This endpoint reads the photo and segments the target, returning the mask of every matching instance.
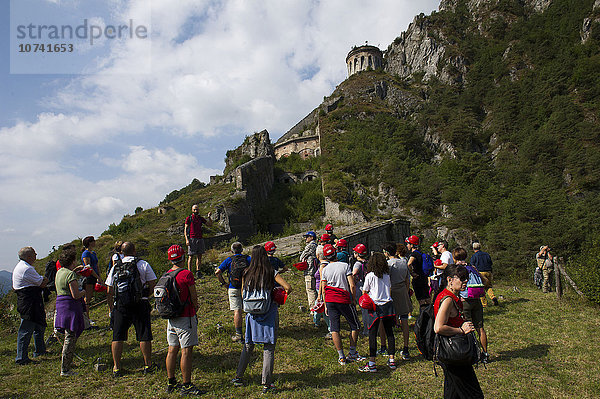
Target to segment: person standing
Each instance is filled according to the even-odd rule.
[[[306,245],[300,256],[300,262],[307,262],[308,266],[304,272],[305,288],[307,296],[309,310],[313,306],[317,298],[316,285],[316,281],[314,275],[319,265],[316,252],[317,247],[316,238],[316,233],[313,231],[308,231],[304,236]]]
[[[148,262],[136,257],[135,245],[131,242],[124,242],[121,247],[123,259],[117,261],[108,275],[105,283],[108,287],[107,300],[112,319],[113,329],[113,335],[111,347],[113,358],[113,377],[121,377],[123,373],[120,366],[124,341],[127,340],[129,327],[133,324],[135,328],[136,334],[144,360],[143,374],[150,374],[158,369],[151,361],[152,350],[151,311],[148,295],[153,289],[157,279],[155,274]]]
[[[91,267],[91,272],[89,276],[85,277],[84,282],[86,313],[89,320],[89,307],[95,291],[94,287],[97,282],[101,281],[98,263],[98,258],[94,250],[96,243],[94,236],[87,236],[82,241],[83,247],[81,259],[84,267]],[[91,328],[95,328],[95,324],[90,318],[89,322]]]
[[[358,297],[362,296],[362,290],[367,271],[367,264],[368,252],[366,246],[360,242],[353,249],[353,257],[356,261],[352,267],[352,274],[356,289],[356,296]],[[368,336],[369,334],[365,321],[368,316],[368,311],[361,307],[361,314],[363,323],[362,336]]]
[[[37,254],[33,248],[29,246],[20,249],[18,253],[19,261],[15,267],[12,274],[12,285],[17,297],[17,310],[21,317],[21,321],[17,335],[17,351],[15,363],[19,365],[26,365],[31,363],[28,353],[28,349],[31,338],[33,335],[35,348],[33,358],[41,356],[47,353],[44,338],[44,334],[46,326],[46,317],[42,295],[42,289],[46,286],[48,279],[39,275],[33,266],[37,258]]]
[[[192,272],[184,268],[184,252],[180,245],[172,245],[167,252],[168,258],[172,266],[167,272],[175,276],[176,285],[181,303],[185,304],[181,314],[176,317],[168,319],[166,329],[168,348],[166,359],[166,366],[168,382],[166,392],[170,393],[179,388],[182,395],[200,395],[207,392],[199,389],[191,382],[193,347],[198,345],[198,338],[197,327],[198,323],[197,312],[199,308],[194,276]],[[180,387],[175,376],[178,354],[181,347],[181,354],[180,365],[183,382]]]
[[[416,235],[412,235],[405,239],[406,245],[410,253],[408,262],[407,264],[412,277],[412,284],[415,296],[418,301],[421,309],[431,303],[431,298],[429,292],[428,276],[423,272],[423,260],[422,253],[418,250],[420,241]]]
[[[251,259],[249,256],[243,254],[243,245],[239,242],[234,242],[231,246],[231,252],[234,254],[226,259],[216,268],[215,273],[222,287],[227,287],[230,310],[234,312],[234,323],[235,333],[231,338],[233,342],[239,342],[243,341],[242,336],[242,324],[243,320],[242,311],[243,306],[241,293],[242,281],[242,276],[245,269],[249,266]],[[228,277],[228,284],[224,279],[222,273],[227,271]]]
[[[337,252],[337,260],[342,262],[349,263],[348,242],[344,239],[338,239],[335,245]]]
[[[542,287],[543,293],[549,293],[551,290],[551,285],[552,277],[554,270],[554,257],[552,253],[550,248],[546,248],[546,258],[543,265],[542,269],[543,277],[543,283]]]
[[[486,293],[481,299],[483,308],[487,306],[487,299],[486,295],[489,296],[495,306],[499,304],[497,299],[493,291],[492,259],[488,253],[481,250],[481,244],[478,242],[474,242],[472,246],[474,253],[471,258],[469,263],[477,269],[481,275]]]
[[[336,244],[338,239],[336,235],[334,234],[333,229],[334,229],[332,224],[327,224],[325,227],[326,234],[328,234],[330,239],[329,243],[333,245],[335,245]]]
[[[201,267],[202,256],[205,251],[205,246],[203,238],[203,232],[202,227],[205,223],[208,227],[212,226],[211,212],[209,212],[206,219],[199,215],[199,208],[197,204],[192,205],[192,214],[186,218],[185,222],[184,231],[185,240],[188,247],[188,270],[192,271],[192,260],[195,255],[196,257],[196,277],[201,278],[200,265]]]
[[[409,335],[408,315],[412,308],[409,295],[410,274],[405,256],[407,251],[405,246],[401,244],[397,245],[394,243],[389,243],[384,246],[383,253],[388,258],[389,274],[391,286],[390,290],[396,314],[399,319],[403,334],[403,348],[401,354],[402,360],[409,360],[410,358],[408,347]]]
[[[273,374],[275,347],[278,334],[279,315],[277,303],[272,300],[268,309],[264,314],[247,313],[246,318],[246,334],[235,377],[232,381],[233,386],[242,386],[244,383],[242,378],[249,363],[256,344],[264,344],[262,375],[263,394],[274,393],[276,388],[273,382]],[[273,270],[263,246],[257,245],[253,247],[250,265],[244,272],[242,287],[245,293],[272,292],[276,282],[289,294],[291,291],[291,287],[278,272]]]
[[[368,273],[365,278],[363,289],[363,295],[367,294],[371,299],[375,305],[375,311],[368,313],[368,319],[364,321],[367,325],[369,330],[369,362],[358,370],[362,372],[377,372],[375,361],[377,354],[377,339],[380,322],[383,326],[387,340],[387,352],[389,357],[386,365],[393,370],[397,368],[395,360],[395,340],[393,328],[396,324],[396,316],[394,308],[394,304],[391,295],[391,287],[389,271],[389,266],[384,255],[379,252],[375,252],[370,258],[368,264]]]
[[[445,240],[439,240],[437,247],[437,252],[439,253],[441,264],[437,265],[434,263],[435,272],[434,277],[439,283],[438,286],[438,290],[436,290],[436,294],[440,291],[444,289],[446,284],[446,280],[444,275],[444,271],[448,265],[454,264],[454,260],[452,254],[448,249],[448,242]]]
[[[62,329],[65,333],[61,361],[61,370],[60,375],[66,377],[77,375],[72,369],[72,362],[75,351],[76,342],[78,338],[84,330],[84,316],[83,312],[84,306],[83,298],[86,292],[79,290],[78,277],[74,270],[81,268],[82,266],[75,267],[76,254],[74,250],[65,250],[60,256],[61,269],[57,271],[56,276],[55,283],[57,295],[56,302],[56,315],[54,325],[55,329]]]
[[[446,287],[437,296],[434,303],[434,330],[437,335],[452,336],[459,334],[467,334],[475,330],[473,323],[465,320],[461,314],[463,305],[458,296],[462,290],[467,289],[468,271],[463,265],[450,265],[445,269]],[[448,365],[441,363],[444,374],[444,398],[448,399],[461,398],[478,399],[484,396],[472,365],[464,366]]]
[[[330,263],[322,270],[321,281],[324,291],[324,296],[326,307],[326,313],[330,320],[330,326],[333,342],[335,347],[338,352],[338,363],[345,366],[347,362],[351,362],[365,360],[358,353],[356,349],[359,325],[357,314],[354,306],[355,300],[355,285],[351,267],[347,263],[336,261],[336,252],[329,243],[326,247],[330,256],[324,256]],[[340,334],[340,318],[343,314],[351,328],[349,354],[347,358],[344,354],[342,342]]]

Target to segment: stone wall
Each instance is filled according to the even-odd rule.
[[[320,156],[320,140],[319,135],[307,130],[305,135],[288,140],[275,147],[275,155],[277,159],[291,155],[293,153],[298,153],[304,159],[311,157]]]
[[[236,168],[233,173],[235,178],[236,190],[246,192],[246,198],[252,206],[260,204],[266,200],[273,186],[274,181],[273,162],[273,158],[269,156],[254,159]]]
[[[404,242],[404,239],[410,235],[410,222],[398,219],[392,219],[352,233],[343,237],[348,241],[349,249],[360,243],[366,245],[368,251],[381,251],[383,245],[387,242]]]
[[[340,205],[337,203],[332,201],[329,197],[325,197],[325,220],[330,220],[334,222],[338,222],[349,225],[352,224],[362,223],[366,221],[364,214],[360,211],[347,209],[340,209]]]

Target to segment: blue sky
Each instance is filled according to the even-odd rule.
[[[33,245],[42,257],[54,246],[88,235],[99,235],[108,225],[138,207],[154,207],[169,192],[187,185],[194,177],[204,181],[222,171],[226,151],[238,146],[246,135],[267,128],[273,142],[320,103],[346,77],[345,56],[352,46],[368,41],[384,50],[408,25],[417,13],[429,13],[438,7],[439,0],[382,0],[272,1],[130,0],[15,0],[11,9],[9,0],[0,0],[0,94],[0,242],[0,269],[13,270],[17,251],[24,245]],[[83,17],[103,28],[129,20],[149,27],[148,39],[100,40],[92,46],[73,41],[77,48],[70,58],[47,54],[29,54],[24,62],[10,45],[16,19],[41,24],[77,24]],[[47,62],[52,55],[60,62]],[[45,74],[50,70],[61,74]]]

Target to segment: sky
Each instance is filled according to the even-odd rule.
[[[209,176],[222,173],[226,151],[240,145],[245,136],[267,128],[273,143],[320,103],[348,76],[344,60],[352,46],[367,43],[384,49],[405,30],[416,15],[437,10],[439,0],[230,0],[129,0],[0,0],[0,111],[0,270],[12,270],[17,262],[17,251],[31,244],[42,258],[55,246],[90,235],[96,236],[139,206],[145,209],[156,206],[169,192],[184,187],[195,178],[208,183]]]

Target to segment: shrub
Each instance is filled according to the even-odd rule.
[[[600,304],[600,259],[597,250],[600,246],[600,238],[597,233],[595,237],[585,242],[580,253],[570,258],[566,266],[567,272],[590,301]]]

